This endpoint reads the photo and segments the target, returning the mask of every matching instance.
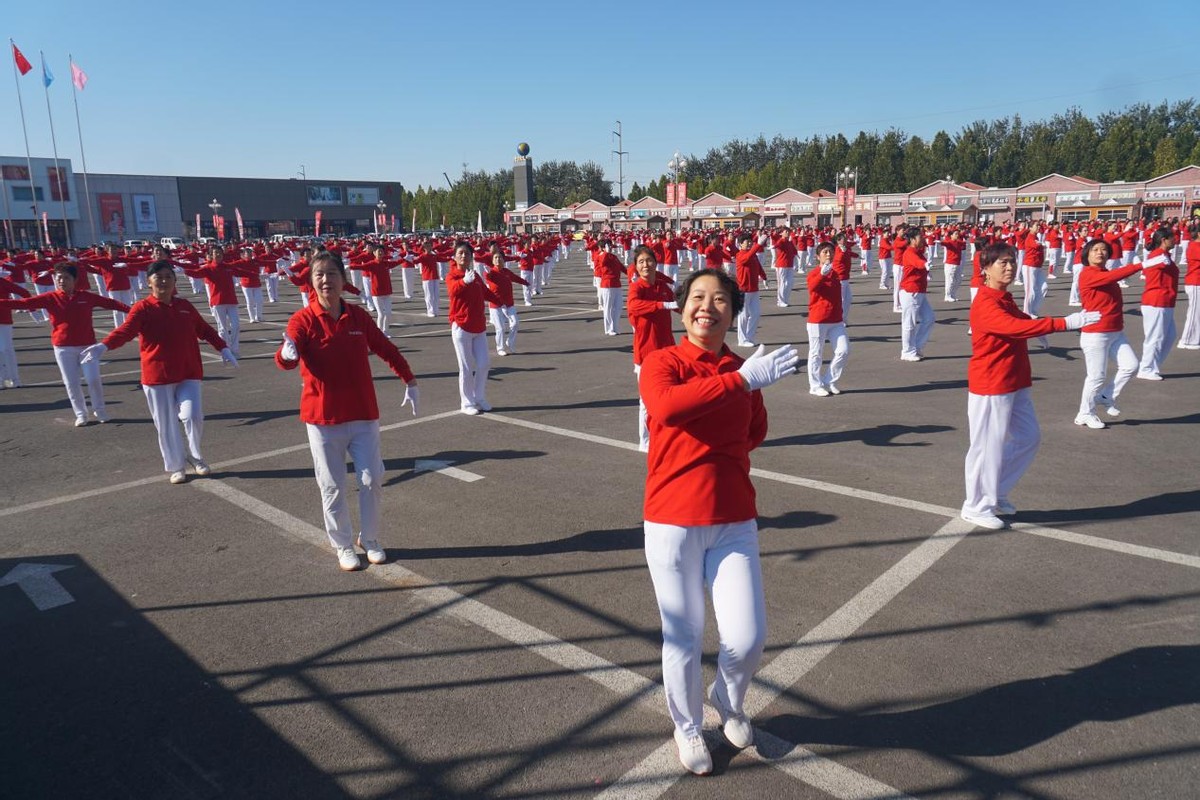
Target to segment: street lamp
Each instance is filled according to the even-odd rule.
[[[506,235],[510,234],[511,232],[510,226],[508,220],[508,213],[509,205],[506,199],[502,202],[503,212],[503,220]]]
[[[300,168],[298,173],[302,180],[306,180],[306,173],[304,164],[299,164]]]
[[[838,186],[842,210],[842,228],[846,225],[847,208],[850,198],[848,190],[852,184],[854,187],[854,196],[857,196],[857,172],[846,165],[837,175],[836,180]]]
[[[385,211],[387,207],[385,201],[379,200],[375,206],[377,210],[376,217],[375,232],[377,236],[380,232],[379,227],[379,220],[382,215],[384,219],[384,227],[386,233],[386,220]]]
[[[207,206],[212,210],[213,220],[214,234],[218,235],[218,223],[219,213],[222,207],[222,206],[215,197]],[[196,236],[199,238],[199,231]]]
[[[671,209],[671,214],[673,221],[674,229],[677,230],[681,227],[678,214],[678,210],[681,205],[679,194],[679,173],[687,167],[688,163],[686,159],[682,157],[678,151],[675,151],[673,157],[667,164],[668,169],[672,171],[674,179],[674,202]]]

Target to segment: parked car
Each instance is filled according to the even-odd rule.
[[[182,248],[186,245],[183,239],[179,237],[162,237],[158,243],[166,250],[172,250]]]
[[[217,239],[213,237],[200,237],[196,240],[197,244],[205,246],[218,243]]]
[[[149,246],[150,242],[144,239],[128,239],[123,242],[123,246],[126,247],[139,248]]]

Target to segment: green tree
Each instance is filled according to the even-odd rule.
[[[1154,151],[1154,160],[1153,175],[1161,175],[1173,171],[1180,166],[1175,142],[1172,137],[1168,136],[1159,141]]]
[[[913,136],[906,143],[902,152],[903,163],[902,169],[905,188],[910,190],[915,189],[928,183],[934,179],[929,149],[921,137]]]
[[[955,178],[954,171],[954,143],[950,136],[944,131],[939,130],[930,142],[928,155],[930,164],[930,171],[934,179],[944,178],[948,174]]]
[[[878,144],[870,169],[872,180],[872,190],[877,193],[898,192],[913,188],[904,186],[903,159],[904,155],[901,144],[904,133],[894,128],[887,131]]]
[[[628,194],[627,199],[634,202],[646,196],[646,190],[640,186],[638,182],[634,181]]]

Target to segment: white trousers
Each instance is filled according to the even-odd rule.
[[[880,281],[879,288],[885,290],[891,289],[893,284],[892,258],[882,258],[879,260],[880,266]]]
[[[534,264],[534,292],[537,296],[541,294],[546,282],[546,277],[545,264]]]
[[[495,345],[497,352],[504,351],[514,351],[519,321],[515,308],[511,306],[489,308],[492,325],[495,330]]]
[[[459,375],[460,409],[477,408],[483,409],[487,406],[486,393],[486,385],[489,367],[489,358],[485,332],[471,333],[465,331],[455,323],[452,326],[452,339],[458,364]]]
[[[1056,273],[1061,253],[1061,248],[1053,248],[1048,250],[1047,256],[1048,270],[1050,274]]]
[[[263,292],[261,287],[248,287],[242,286],[242,292],[246,302],[249,322],[261,322],[263,309]]]
[[[520,273],[521,278],[526,281],[526,285],[521,286],[523,301],[526,306],[532,305],[533,291],[533,278],[534,274],[532,270],[521,270]]]
[[[376,313],[376,319],[377,325],[384,334],[388,335],[392,310],[392,296],[390,295],[377,295],[373,297],[371,301]]]
[[[603,288],[599,290],[600,303],[603,314],[604,334],[609,335],[614,335],[618,333],[618,327],[622,306],[623,289],[619,287],[613,288]]]
[[[201,380],[186,380],[178,383],[142,386],[156,430],[158,443],[166,472],[183,471],[188,455],[197,460],[203,460],[200,446],[204,421],[201,397]]]
[[[943,268],[945,283],[945,291],[944,300],[947,302],[953,302],[957,301],[957,295],[961,280],[961,264],[945,264]]]
[[[1185,285],[1184,289],[1188,300],[1188,304],[1182,334],[1179,341],[1180,346],[1195,347],[1200,347],[1200,285]]]
[[[1023,303],[1023,312],[1032,316],[1040,316],[1040,311],[1048,289],[1045,269],[1040,267],[1023,266],[1025,289]]]
[[[380,513],[380,495],[384,474],[378,420],[364,420],[331,425],[306,424],[316,479],[321,492],[322,508],[325,527],[331,545],[335,547],[352,547],[355,539],[345,492],[347,455],[353,461],[359,489],[359,515],[361,539],[378,541]]]
[[[789,305],[791,292],[793,287],[795,275],[795,270],[789,267],[775,269],[777,282],[776,295],[776,303],[782,305]]]
[[[902,355],[916,355],[923,350],[932,332],[935,316],[926,293],[914,293],[902,290],[899,292],[902,311]]]
[[[640,391],[640,365],[636,364],[634,365],[635,385],[638,389],[638,395],[639,401],[638,432],[639,450],[642,452],[648,452],[649,444],[649,434],[647,412]]]
[[[893,313],[901,313],[903,311],[900,300],[900,286],[903,274],[903,267],[899,264],[892,264],[892,278],[893,308]]]
[[[744,292],[744,306],[737,318],[738,345],[748,345],[756,342],[757,330],[761,312],[759,292]]]
[[[189,280],[193,294],[200,294],[206,291],[206,285],[202,278],[189,277]]]
[[[263,279],[265,283],[267,300],[272,304],[278,302],[278,295],[279,275],[276,273],[270,273],[265,275]]]
[[[414,280],[414,274],[415,268],[411,267],[400,267],[401,282],[405,299],[411,299],[413,296]]]
[[[807,367],[810,390],[840,381],[850,350],[850,346],[845,324],[840,323],[807,323],[806,327],[809,339],[808,360]],[[827,370],[822,371],[822,357],[824,345],[827,340],[833,342],[834,352],[832,360]]]
[[[437,262],[437,267],[439,276],[439,280],[444,281],[448,272],[449,262]]]
[[[110,298],[116,300],[130,306],[135,302],[135,293],[133,289],[127,290],[117,290],[110,292]],[[114,327],[120,327],[125,321],[127,316],[127,312],[113,311],[112,314],[114,323]]]
[[[422,286],[427,316],[433,317],[438,315],[440,308],[440,282],[437,280],[422,280]]]
[[[1123,331],[1103,333],[1080,332],[1080,345],[1085,360],[1086,374],[1081,397],[1080,414],[1094,414],[1098,395],[1103,395],[1115,403],[1125,386],[1138,368],[1138,358]],[[1106,380],[1107,365],[1110,358],[1116,358],[1117,370],[1111,382]]]
[[[13,326],[9,324],[0,324],[0,383],[10,383],[14,386],[19,386],[18,362],[13,342]]]
[[[703,718],[703,694],[701,656],[705,618],[705,588],[710,591],[718,630],[717,691],[723,703],[735,714],[743,713],[743,702],[752,677],[759,665],[766,637],[766,618],[756,520],[752,519],[741,522],[709,526],[683,527],[644,521],[646,557],[660,612],[663,635],[662,669],[668,709],[677,730],[687,737],[701,733]]]
[[[1144,331],[1143,350],[1138,372],[1145,374],[1160,374],[1163,363],[1173,347],[1176,340],[1176,326],[1173,307],[1164,308],[1142,305],[1141,309]]]
[[[93,359],[89,364],[81,364],[83,346],[54,346],[53,350],[68,397],[77,420],[87,420],[87,405],[81,386],[81,379],[86,380],[88,397],[95,412],[99,415],[105,414],[105,405],[99,359]]]
[[[841,281],[840,286],[842,305],[842,309],[843,323],[848,325],[853,294],[852,291],[852,286],[849,279]]]
[[[239,352],[239,337],[240,325],[237,305],[210,306],[211,314],[216,324],[218,334],[226,343],[236,356]]]
[[[980,395],[968,392],[968,414],[970,445],[965,460],[965,499],[962,509],[967,514],[993,514],[998,501],[1007,501],[1012,490],[1033,461],[1040,444],[1040,431],[1034,410],[1030,387],[1014,392],[996,395]]]

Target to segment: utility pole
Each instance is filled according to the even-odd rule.
[[[617,149],[610,152],[617,156],[619,177],[618,183],[619,187],[619,200],[625,200],[623,185],[623,159],[628,156],[628,151],[623,151],[622,136],[622,124],[620,120],[616,120],[617,130],[611,132],[617,138]]]

